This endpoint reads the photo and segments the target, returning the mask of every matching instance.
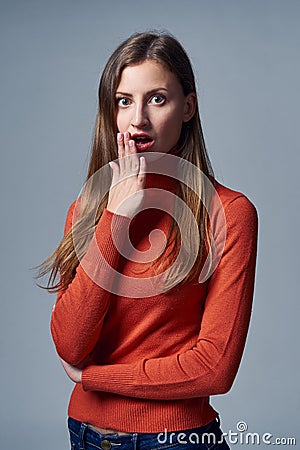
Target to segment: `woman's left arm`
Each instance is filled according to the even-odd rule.
[[[231,387],[238,369],[244,348],[251,312],[254,287],[257,247],[258,219],[256,209],[243,194],[229,202],[225,208],[227,237],[222,257],[208,284],[208,289],[200,333],[194,347],[183,352],[164,357],[141,360],[131,364],[119,364],[100,366],[92,365],[85,368],[80,375],[83,389],[104,391],[137,398],[174,400],[226,393]]]

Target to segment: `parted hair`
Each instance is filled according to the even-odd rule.
[[[148,60],[154,61],[161,64],[176,76],[185,95],[196,91],[195,78],[189,57],[178,40],[168,33],[153,32],[135,33],[124,41],[111,55],[103,71],[100,81],[98,93],[98,110],[94,130],[94,134],[86,182],[91,181],[95,173],[111,161],[117,159],[116,135],[117,131],[116,118],[116,93],[124,68],[136,65]],[[200,195],[194,192],[184,183],[180,182],[177,194],[192,212],[197,224],[200,241],[199,248],[192,248],[197,239],[193,235],[189,236],[190,246],[186,252],[196,252],[197,258],[192,268],[182,280],[182,267],[177,268],[167,281],[169,289],[181,282],[194,280],[199,274],[203,263],[203,255],[210,255],[210,236],[209,217],[203,201],[205,190],[204,178],[208,177],[213,183],[214,173],[207,152],[204,140],[197,99],[195,113],[189,121],[183,123],[179,140],[176,146],[176,155],[188,161],[197,167],[204,176],[193,182]],[[85,199],[80,208],[80,213],[70,229],[64,236],[53,254],[40,265],[37,278],[49,275],[47,284],[45,288],[52,292],[57,292],[66,289],[76,274],[76,269],[87,250],[89,244],[103,211],[107,205],[108,195],[103,196],[102,202],[96,201],[92,193],[94,189],[90,187],[85,193]],[[167,245],[163,256],[152,263],[158,273],[162,268],[165,257],[181,245],[180,230],[172,219],[167,242],[172,241],[172,245]],[[185,230],[192,230],[189,224],[189,219],[183,210],[182,220]],[[75,230],[77,243],[75,250],[73,238]]]

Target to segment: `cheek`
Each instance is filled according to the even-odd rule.
[[[128,122],[126,118],[126,114],[125,111],[121,111],[123,112],[118,112],[116,116],[116,121],[117,127],[119,132],[124,133],[128,128]]]
[[[180,136],[182,125],[182,119],[180,115],[173,115],[169,117],[165,117],[160,123],[159,127],[162,135],[164,135],[165,139],[166,139],[174,144],[177,143],[178,140]]]
[[[167,126],[171,128],[175,126],[180,127],[182,123],[183,119],[183,106],[181,105],[176,105],[172,104],[161,114],[160,118],[161,122],[167,127]]]

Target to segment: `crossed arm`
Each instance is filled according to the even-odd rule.
[[[82,383],[83,390],[100,390],[133,397],[153,399],[180,399],[224,393],[230,389],[236,374],[242,355],[250,318],[254,285],[257,243],[257,214],[255,208],[245,196],[239,196],[229,203],[226,208],[227,239],[221,261],[208,282],[207,296],[199,336],[193,347],[181,353],[159,358],[144,359],[131,364],[97,365],[78,366],[76,362],[62,360],[63,368],[74,383]],[[88,356],[87,351],[80,356]]]

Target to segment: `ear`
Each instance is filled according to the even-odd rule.
[[[196,95],[194,92],[190,92],[185,98],[185,101],[183,118],[183,122],[187,122],[192,118],[195,113],[196,109],[196,105],[197,101]]]

